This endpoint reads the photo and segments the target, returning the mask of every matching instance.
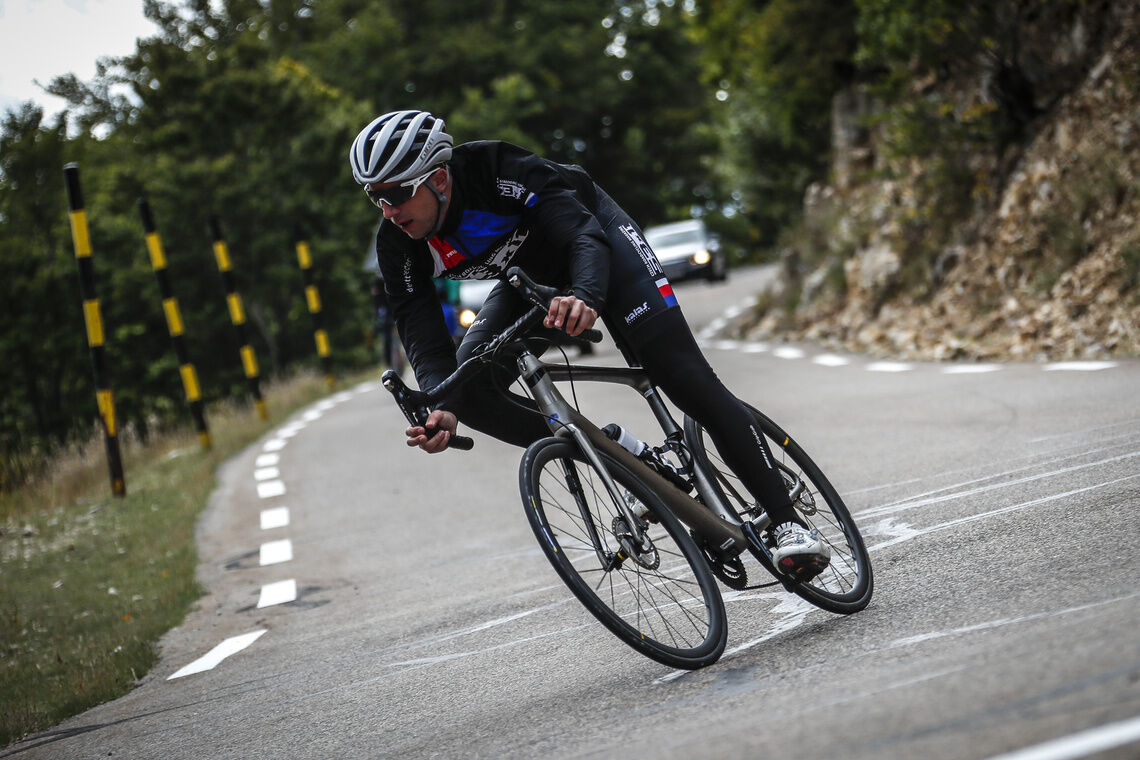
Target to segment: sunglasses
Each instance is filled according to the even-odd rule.
[[[419,177],[415,178],[385,189],[373,189],[365,188],[365,193],[376,206],[383,208],[382,204],[394,207],[402,205],[412,198],[420,186],[430,178],[439,167],[435,167]]]

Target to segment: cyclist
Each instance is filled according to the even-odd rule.
[[[355,138],[349,154],[353,176],[384,215],[374,238],[378,261],[397,328],[420,387],[433,387],[530,306],[504,281],[488,295],[478,316],[456,351],[442,317],[431,278],[474,279],[501,278],[509,266],[519,266],[538,282],[568,290],[552,301],[544,326],[576,336],[601,318],[678,408],[703,424],[727,462],[772,517],[773,556],[782,572],[811,578],[831,560],[828,545],[799,520],[762,434],[742,403],[723,385],[702,354],[654,254],[635,222],[578,166],[557,164],[504,141],[478,141],[455,146],[442,120],[424,111],[406,110],[384,114],[371,121]],[[429,414],[426,427],[408,427],[407,444],[435,454],[445,449],[459,422],[520,447],[551,434],[542,415],[530,413],[500,394],[490,371]]]

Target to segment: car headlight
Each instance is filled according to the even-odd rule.
[[[709,263],[711,257],[708,250],[700,250],[692,256],[691,261],[696,265],[701,266]]]
[[[474,323],[476,316],[476,312],[470,309],[462,309],[459,315],[459,323],[464,329],[469,328]]]

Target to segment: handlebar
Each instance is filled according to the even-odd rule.
[[[550,301],[560,294],[556,289],[536,283],[518,267],[510,267],[506,273],[506,280],[511,286],[516,288],[522,297],[533,304],[530,310],[505,329],[482,350],[463,363],[446,379],[434,388],[424,391],[410,389],[395,370],[386,370],[381,377],[381,383],[393,395],[397,405],[411,424],[425,427],[430,439],[439,431],[427,428],[425,423],[433,405],[448,396],[453,388],[472,375],[484,361],[486,356],[494,354],[499,347],[513,339],[517,333],[533,327],[548,312]],[[447,448],[470,450],[475,442],[470,437],[452,434]],[[599,330],[589,329],[578,336],[595,344],[603,338]]]

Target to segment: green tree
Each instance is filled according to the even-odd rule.
[[[760,3],[741,0],[711,0],[702,4],[696,26],[704,48],[705,81],[718,93],[717,121],[721,142],[716,167],[725,185],[732,188],[740,212],[751,222],[751,237],[762,245],[771,245],[780,229],[797,218],[805,188],[812,181],[825,177],[829,161],[831,107],[834,94],[852,80],[851,60],[855,50],[855,5],[849,0],[768,0]]]
[[[62,174],[67,139],[64,119],[44,125],[42,110],[28,103],[6,114],[0,134],[0,278],[5,284],[5,297],[0,300],[0,318],[4,323],[3,358],[0,366],[0,449],[6,456],[0,462],[0,489],[25,475],[37,458],[96,417],[90,364],[87,359],[74,256],[72,252]],[[86,407],[87,415],[74,413]],[[10,456],[22,451],[23,457]]]

